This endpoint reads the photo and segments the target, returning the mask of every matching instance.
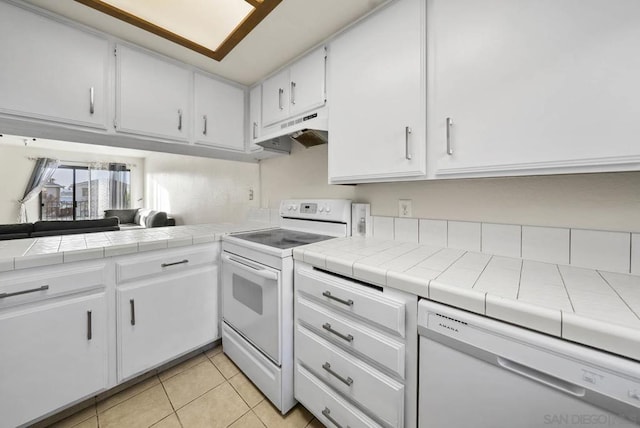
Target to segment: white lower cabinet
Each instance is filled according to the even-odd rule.
[[[99,265],[83,268],[62,266],[53,268],[37,268],[0,275],[0,392],[0,427],[15,427],[54,412],[63,407],[96,394],[108,387],[109,354],[108,349],[108,308],[104,271]],[[58,286],[66,281],[66,290]],[[57,292],[56,287],[60,291],[55,298],[50,297]]]

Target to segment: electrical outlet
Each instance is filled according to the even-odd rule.
[[[254,198],[254,191],[251,187],[249,190],[249,199],[251,202]]]
[[[399,205],[399,217],[412,217],[412,200],[404,199],[400,199],[399,201],[398,199]]]

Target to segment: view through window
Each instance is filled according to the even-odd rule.
[[[80,220],[102,218],[106,209],[130,208],[131,201],[130,170],[123,164],[108,164],[106,167],[92,168],[85,166],[60,165],[49,182],[45,184],[40,195],[41,205],[40,220]]]

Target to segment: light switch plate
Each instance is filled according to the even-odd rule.
[[[412,200],[404,199],[400,199],[399,202],[399,217],[412,217]]]

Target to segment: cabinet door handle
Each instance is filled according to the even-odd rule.
[[[451,129],[453,125],[453,121],[450,117],[446,117],[446,136],[447,152],[448,156],[453,154],[453,150],[451,142]]]
[[[95,92],[94,87],[91,87],[90,90],[90,114],[93,115],[95,110],[94,108],[95,104]]]
[[[336,421],[330,414],[331,413],[329,408],[327,407],[325,407],[323,411],[321,413],[334,425],[338,428],[343,428],[343,426]],[[350,428],[347,424],[346,428]]]
[[[207,136],[207,115],[203,115],[203,135]]]
[[[186,264],[190,261],[187,259],[183,259],[185,260],[178,261],[178,262],[164,263],[161,264],[161,267],[164,268],[177,265],[184,264]]]
[[[296,101],[295,100],[295,93],[296,83],[292,81],[291,84],[291,104],[295,105]]]
[[[87,340],[92,340],[92,311],[87,311]]]
[[[253,139],[256,139],[257,137],[257,122],[253,122]]]
[[[279,88],[278,98],[279,104],[279,109],[282,110],[283,110],[283,96],[284,92],[283,88]]]
[[[410,152],[410,146],[409,148],[410,142],[410,134],[412,133],[412,129],[408,126],[406,126],[405,129],[405,156],[407,160],[411,160],[412,156]]]
[[[331,366],[329,362],[325,362],[321,367],[346,385],[351,386],[354,382],[352,378],[350,377],[345,378],[337,373],[333,370],[332,371]]]
[[[35,292],[47,290],[49,289],[49,285],[43,285],[43,286],[31,289],[14,292],[8,293],[0,293],[0,299],[5,298],[21,295]]]
[[[348,342],[352,342],[355,338],[350,334],[345,335],[333,329],[329,323],[326,323],[322,325],[323,329],[324,329]]]
[[[182,129],[182,118],[183,114],[182,109],[178,109],[178,130],[181,131]]]
[[[130,299],[130,307],[131,317],[130,322],[132,326],[135,326],[136,321],[135,320],[135,304],[134,299]]]
[[[346,300],[333,296],[330,291],[327,290],[322,293],[323,296],[343,304],[347,306],[353,306],[354,302],[354,301],[350,299]]]

